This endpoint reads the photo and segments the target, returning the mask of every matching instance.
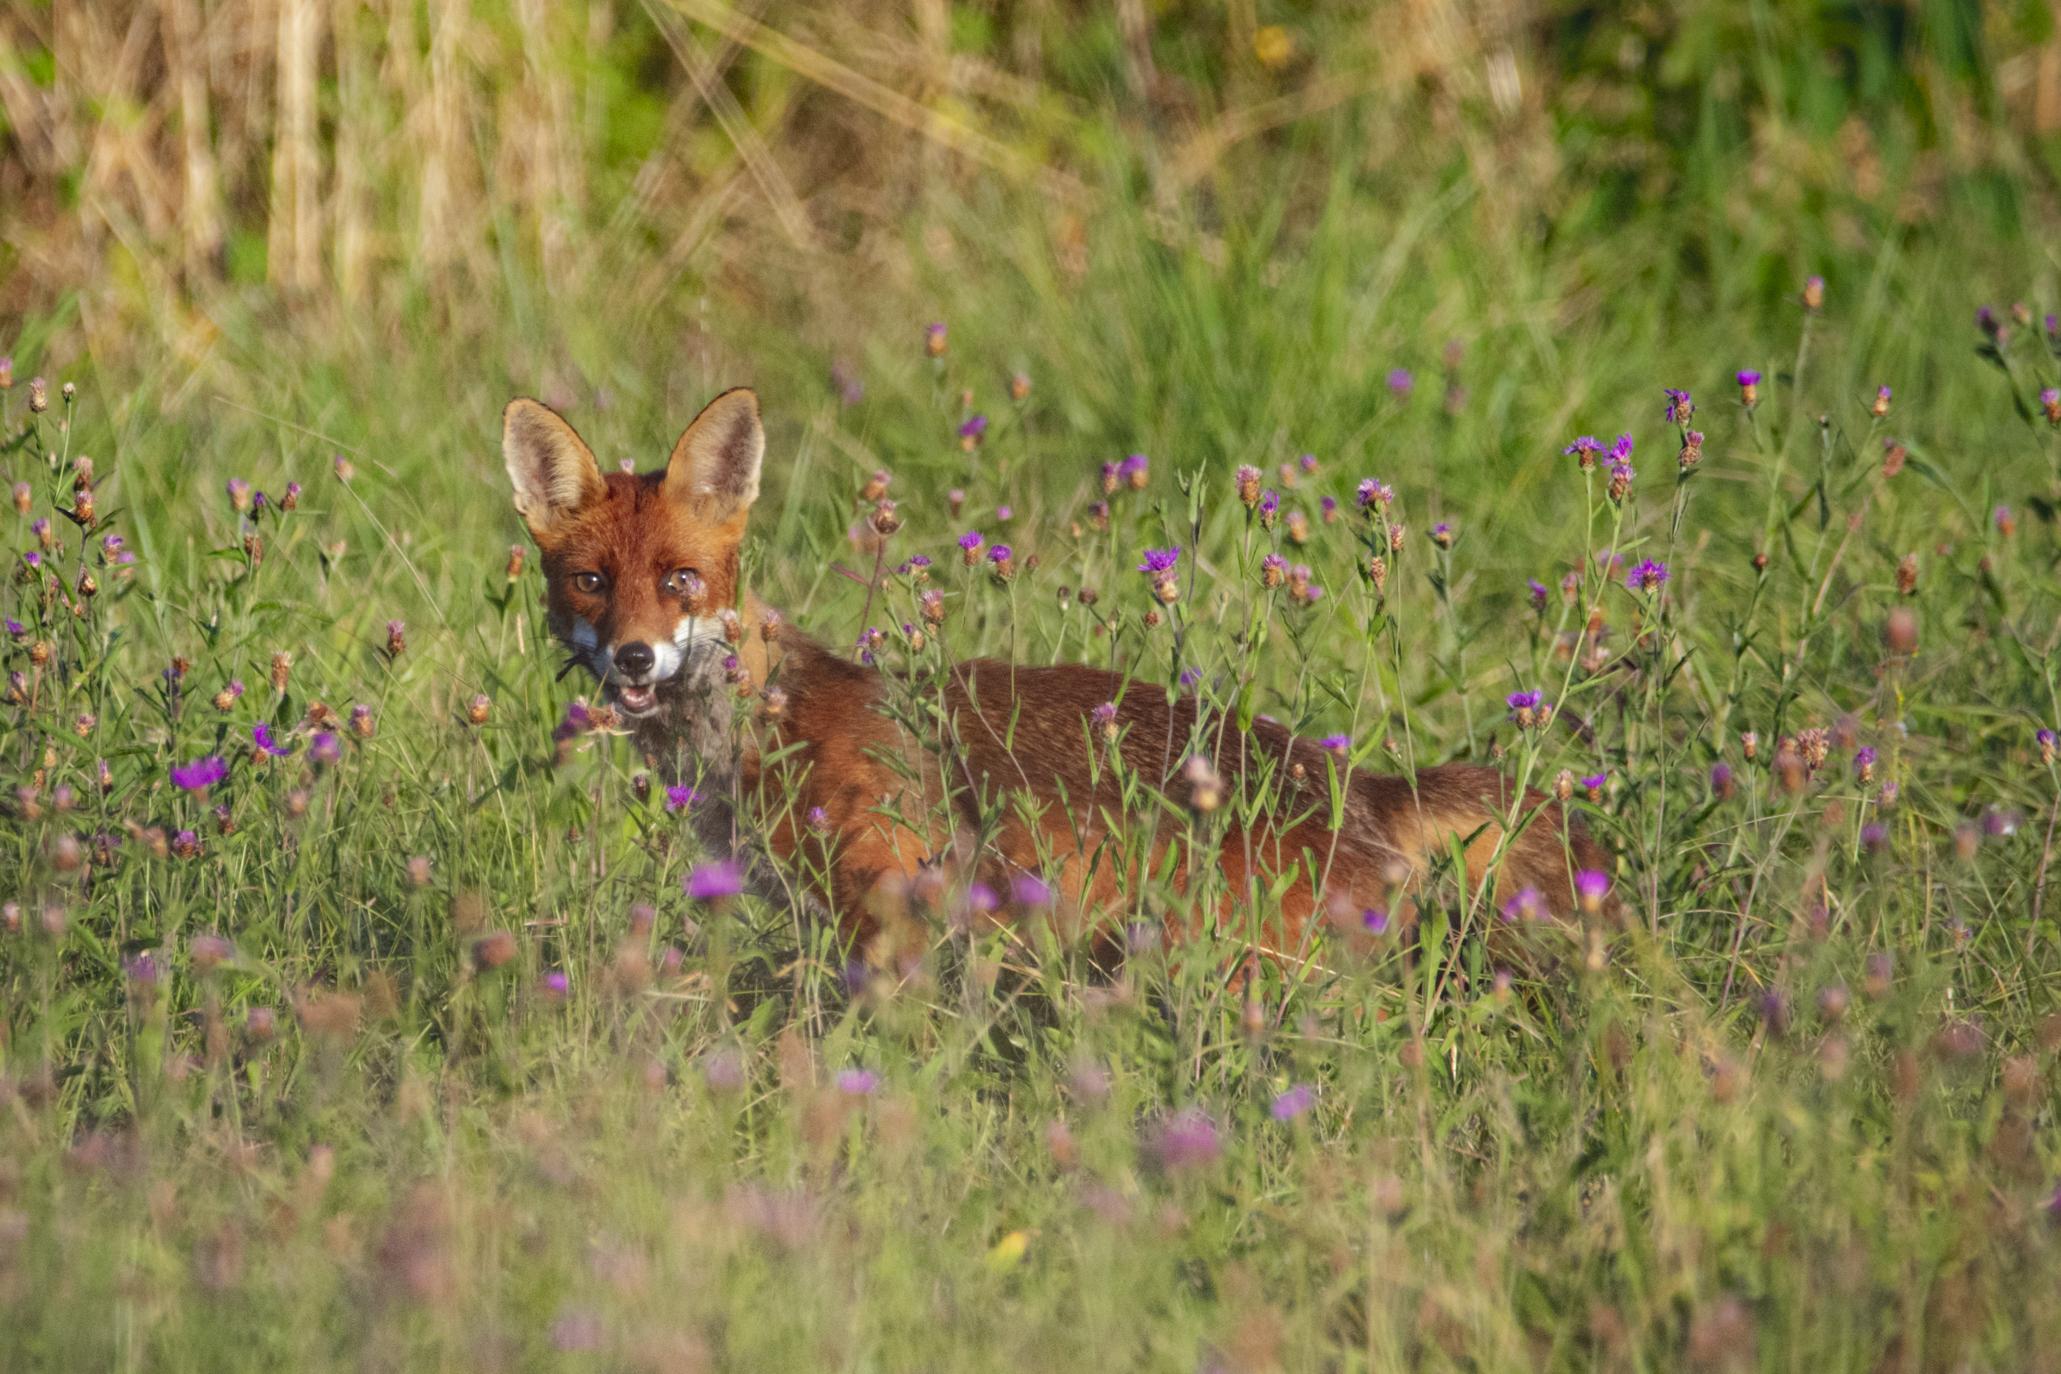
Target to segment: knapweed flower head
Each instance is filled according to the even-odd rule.
[[[1664,393],[1667,399],[1665,418],[1667,422],[1679,425],[1686,425],[1696,409],[1689,391],[1670,388],[1664,388]]]
[[[1260,566],[1260,576],[1263,587],[1270,589],[1278,588],[1285,582],[1288,563],[1282,555],[1275,553],[1269,553],[1262,558]]]
[[[1360,914],[1361,926],[1367,934],[1378,937],[1387,933],[1391,923],[1390,914],[1386,908],[1373,907],[1364,909]]]
[[[992,574],[999,580],[1007,582],[1014,574],[1013,550],[1007,544],[996,544],[990,548],[987,555]]]
[[[677,813],[687,810],[700,800],[699,794],[692,786],[684,784],[668,785],[664,790],[664,809],[669,813]]]
[[[1346,734],[1338,733],[1324,736],[1318,740],[1319,746],[1338,760],[1344,761],[1351,751],[1351,737]]]
[[[982,442],[989,425],[988,419],[984,414],[976,413],[969,417],[958,426],[957,433],[963,449],[970,452]]]
[[[1270,1115],[1274,1121],[1283,1122],[1294,1120],[1306,1114],[1315,1105],[1316,1091],[1314,1085],[1305,1082],[1295,1084],[1275,1097],[1270,1106]]]
[[[170,779],[176,787],[189,792],[199,792],[227,777],[228,769],[225,761],[220,755],[209,755],[183,764],[171,766]]]
[[[1759,385],[1763,379],[1760,371],[1753,369],[1742,369],[1735,374],[1735,380],[1740,389],[1742,404],[1748,407],[1754,406],[1757,402]]]
[[[1365,510],[1385,509],[1394,502],[1394,490],[1387,484],[1378,479],[1369,477],[1361,480],[1356,487],[1356,498],[1359,506]]]
[[[1414,390],[1414,376],[1408,368],[1396,367],[1387,374],[1386,383],[1390,393],[1399,399],[1406,399]]]
[[[2054,387],[2048,387],[2041,390],[2038,397],[2041,408],[2050,425],[2061,426],[2061,390]]]
[[[1584,435],[1576,438],[1563,449],[1563,456],[1575,457],[1581,471],[1590,471],[1596,467],[1599,456],[1604,451],[1600,441],[1593,436]]]
[[[1527,583],[1527,601],[1534,611],[1542,613],[1547,609],[1549,598],[1549,589],[1545,584],[1534,578],[1528,578]]]
[[[948,336],[947,327],[943,322],[933,322],[926,326],[924,337],[924,346],[926,355],[932,358],[939,358],[946,352]]]
[[[1531,729],[1543,726],[1551,718],[1552,706],[1544,700],[1542,692],[1535,690],[1522,690],[1508,694],[1506,701],[1510,720],[1521,729]]]
[[[1119,471],[1127,485],[1133,490],[1143,490],[1148,486],[1150,470],[1150,458],[1142,453],[1134,453],[1127,456],[1120,465]]]
[[[2056,761],[2057,749],[2057,736],[2054,730],[2040,727],[2035,734],[2035,743],[2040,753],[2042,764],[2051,765]]]
[[[1877,388],[1870,406],[1870,412],[1872,416],[1879,419],[1887,415],[1890,407],[1893,394],[1892,388],[1886,385],[1882,385]]]
[[[1159,1168],[1168,1173],[1179,1173],[1204,1167],[1216,1161],[1223,1150],[1221,1133],[1214,1120],[1200,1108],[1190,1107],[1174,1113],[1160,1122],[1150,1141],[1150,1153]]]
[[[319,764],[334,764],[341,758],[341,739],[334,731],[322,730],[315,733],[310,740],[310,758]]]
[[[1108,701],[1097,705],[1090,711],[1089,718],[1094,728],[1107,739],[1114,740],[1118,732],[1118,708],[1116,702]]]
[[[1574,876],[1574,885],[1577,901],[1583,911],[1593,915],[1600,911],[1608,895],[1612,882],[1607,873],[1592,869],[1577,870]]]
[[[1441,521],[1434,524],[1430,531],[1430,537],[1434,545],[1442,549],[1450,549],[1454,543],[1455,533],[1450,523],[1445,521]]]
[[[1257,506],[1261,493],[1262,475],[1257,467],[1250,464],[1243,464],[1238,467],[1234,475],[1234,488],[1240,502],[1249,510]]]
[[[260,752],[270,757],[282,757],[292,753],[292,746],[278,742],[268,722],[259,721],[252,726],[253,743]]]
[[[1872,746],[1864,746],[1856,751],[1852,761],[1857,781],[1864,786],[1873,782],[1874,770],[1879,759],[1878,751]]]
[[[1258,516],[1263,527],[1271,528],[1278,517],[1280,502],[1278,492],[1272,489],[1267,489],[1262,494],[1257,507]]]
[[[251,508],[252,498],[251,484],[243,478],[233,476],[226,484],[226,490],[233,509],[239,512],[246,512]]]
[[[1685,474],[1700,463],[1705,437],[1701,431],[1689,430],[1683,436],[1682,445],[1678,452],[1678,468]]]
[[[1642,560],[1631,568],[1625,583],[1633,592],[1644,593],[1656,591],[1670,579],[1668,566],[1663,562],[1649,558]]]
[[[1822,276],[1813,274],[1807,277],[1801,298],[1806,309],[1814,312],[1822,308],[1825,296],[1825,281]]]
[[[1165,549],[1148,549],[1144,551],[1143,560],[1136,569],[1152,578],[1170,573],[1174,568],[1181,554],[1179,546]]]
[[[881,1080],[876,1072],[862,1068],[847,1068],[836,1074],[835,1083],[838,1092],[846,1096],[854,1097],[870,1095],[878,1088]]]
[[[1550,915],[1550,908],[1543,894],[1535,887],[1527,885],[1522,887],[1503,903],[1499,913],[1506,922],[1537,921],[1547,919]]]
[[[735,897],[743,891],[744,877],[742,866],[736,860],[718,860],[693,867],[682,882],[685,893],[692,901],[713,902]]]

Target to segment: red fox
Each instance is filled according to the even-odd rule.
[[[1156,876],[1175,913],[1160,918],[1173,939],[1200,928],[1210,907],[1227,923],[1264,908],[1263,946],[1294,950],[1314,916],[1380,924],[1410,918],[1409,890],[1449,854],[1477,885],[1494,867],[1496,889],[1547,916],[1601,909],[1605,853],[1577,821],[1536,791],[1522,796],[1494,769],[1449,764],[1400,778],[1347,768],[1321,747],[1259,717],[1247,728],[1155,685],[1084,665],[1026,667],[984,658],[941,665],[919,711],[897,709],[885,675],[821,646],[740,588],[740,548],[759,486],[765,443],[757,396],[741,388],[720,394],[688,425],[661,471],[604,473],[569,423],[536,400],[514,399],[504,411],[503,454],[519,512],[541,552],[550,630],[589,671],[663,776],[703,789],[704,838],[725,850],[749,842],[802,876],[847,939],[864,944],[904,921],[915,903],[949,900],[1002,915],[1037,907],[1103,937],[1126,915],[1120,905]]]

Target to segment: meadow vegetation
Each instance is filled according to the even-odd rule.
[[[862,6],[219,3],[29,8],[0,21],[6,241],[0,344],[0,477],[10,489],[0,668],[0,1364],[12,1368],[2040,1369],[2061,1361],[2061,911],[2051,872],[2061,811],[2061,259],[2061,48],[2040,6],[1386,6]],[[1437,874],[1414,913],[1337,912],[1308,946],[1251,960],[1264,890],[1187,945],[1162,936],[1186,911],[1163,881],[1127,893],[1123,966],[1099,970],[1036,919],[991,929],[957,890],[929,894],[920,958],[866,958],[790,902],[726,895],[671,791],[562,673],[497,454],[501,404],[530,393],[564,409],[603,460],[653,468],[703,401],[734,383],[759,388],[772,439],[747,576],[790,622],[908,682],[973,653],[1128,667],[1148,687],[1271,714],[1366,770],[1490,760],[1567,800],[1611,849],[1622,922],[1559,926]],[[1209,832],[1218,819],[1141,787],[1131,818]]]

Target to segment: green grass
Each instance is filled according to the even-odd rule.
[[[34,321],[17,347],[4,462],[39,516],[71,503],[71,458],[94,458],[93,596],[74,614],[26,575],[0,591],[27,700],[0,713],[10,928],[0,955],[0,1364],[100,1368],[2033,1368],[2057,1349],[2056,910],[2048,888],[2058,781],[2033,732],[2054,725],[2060,439],[2035,398],[2061,371],[2036,322],[1984,357],[1974,307],[2054,300],[2052,253],[1974,208],[1841,247],[1808,213],[1738,228],[1648,220],[1585,237],[1508,234],[1456,177],[1383,202],[1357,186],[1259,188],[1296,213],[1228,219],[1214,266],[1109,213],[1073,275],[1023,205],[1000,197],[926,207],[938,251],[910,284],[798,282],[792,300],[550,301],[514,273],[484,310],[335,321],[221,302],[204,356],[67,354],[68,317]],[[1535,782],[1606,773],[1584,813],[1618,856],[1626,930],[1541,933],[1554,972],[1498,984],[1479,906],[1440,886],[1423,949],[1340,935],[1235,987],[1236,930],[1098,978],[1040,937],[938,935],[919,969],[849,977],[829,935],[784,906],[696,907],[680,886],[698,854],[621,739],[550,737],[575,692],[544,634],[534,562],[511,584],[497,411],[515,391],[561,401],[603,460],[655,465],[699,403],[736,381],[762,389],[774,449],[749,555],[755,588],[831,645],[854,642],[867,598],[846,533],[865,474],[886,466],[906,521],[893,555],[931,554],[952,597],[949,651],[1132,664],[1158,682],[1184,668],[1313,734],[1350,731],[1363,767],[1497,757]],[[1393,483],[1409,537],[1376,607],[1352,491],[1363,475]],[[1312,520],[1300,550],[1236,503],[1233,467],[1320,461],[1283,499]],[[960,573],[952,540],[1006,502],[1023,575],[1006,590]],[[1621,508],[1560,453],[1576,433],[1635,436],[1638,476]],[[1138,550],[1175,543],[1191,580],[1167,623],[1149,627]],[[1328,593],[1306,611],[1258,588],[1255,558],[1279,545]],[[1515,732],[1502,698],[1534,686],[1592,729]],[[1684,480],[1660,388],[1693,390],[1704,458]],[[371,710],[333,764],[312,765],[314,704]],[[1152,477],[1094,521],[1102,461],[1148,452]],[[1191,1110],[1213,1122],[1216,1158],[1170,1158],[1162,1133]],[[172,786],[169,768],[219,751],[232,771],[203,801]],[[1664,594],[1635,596],[1595,553],[1668,562]],[[229,478],[301,500],[254,522],[231,507]],[[1784,780],[1783,739],[1827,731],[1824,766]],[[81,389],[32,419],[23,378],[40,371]],[[962,387],[993,423],[978,453],[958,447]],[[1608,652],[1555,654],[1595,607]],[[74,585],[83,538],[57,515],[53,556]],[[248,756],[261,720],[295,749],[262,766]],[[842,358],[867,388],[847,407],[825,375]],[[1308,1083],[1316,1105],[1277,1122],[1276,1095]],[[485,968],[480,936],[511,932],[513,960]],[[1745,366],[1768,374],[1751,412],[1730,379]],[[951,322],[943,361],[921,354],[929,319]],[[124,572],[97,553],[110,530],[138,555]],[[897,580],[872,620],[914,618]],[[1811,271],[1830,283],[1820,312],[1796,299]]]

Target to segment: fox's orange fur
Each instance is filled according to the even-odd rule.
[[[911,902],[978,878],[1005,895],[1019,873],[1050,879],[1061,915],[1105,934],[1142,857],[1181,894],[1204,865],[1219,871],[1234,902],[1292,873],[1261,943],[1292,950],[1316,914],[1408,904],[1403,889],[1457,848],[1473,881],[1496,865],[1498,889],[1535,886],[1558,915],[1572,912],[1571,871],[1607,867],[1601,847],[1556,804],[1532,791],[1519,800],[1496,770],[1452,764],[1401,777],[1350,771],[1340,826],[1329,825],[1329,757],[1263,717],[1242,733],[1229,718],[1198,719],[1197,700],[1087,666],[1025,667],[985,659],[956,664],[943,677],[932,722],[914,728],[891,717],[881,675],[824,647],[739,592],[739,553],[765,447],[755,395],[734,389],[713,401],[683,434],[662,471],[604,474],[563,419],[532,400],[514,400],[504,415],[504,453],[520,510],[541,551],[552,631],[592,672],[665,774],[703,788],[704,838],[727,849],[755,841],[816,883],[815,894],[849,937],[863,941],[895,926]],[[1276,800],[1259,820],[1192,828],[1168,807],[1124,816],[1113,748],[1124,771],[1178,802],[1197,802],[1190,758],[1205,757],[1230,798],[1247,782],[1272,788]],[[1126,848],[1110,823],[1147,829],[1151,843]],[[1201,920],[1193,910],[1165,916],[1176,937]],[[1117,702],[1114,743],[1091,713]],[[1208,833],[1207,850],[1187,852],[1195,834]]]

